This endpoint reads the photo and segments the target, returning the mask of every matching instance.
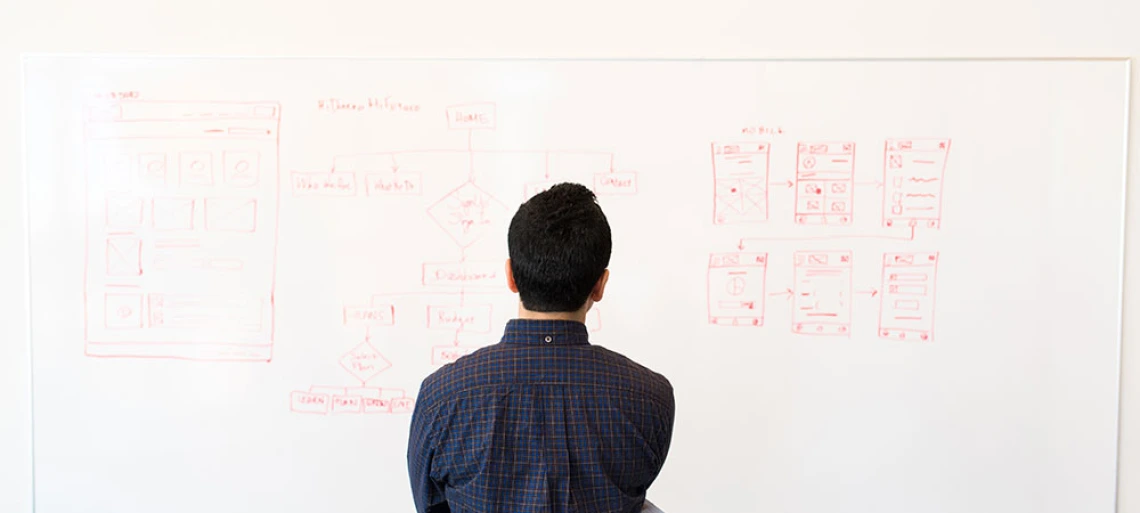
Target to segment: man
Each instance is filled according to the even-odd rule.
[[[612,243],[609,224],[592,191],[578,184],[560,184],[524,202],[510,223],[508,238],[507,284],[520,298],[518,318],[508,321],[501,342],[474,352],[436,371],[422,382],[411,424],[408,454],[410,480],[418,512],[493,513],[629,513],[641,511],[647,490],[662,469],[671,441],[674,417],[674,396],[669,380],[617,353],[590,343],[584,320],[589,309],[604,296]]]

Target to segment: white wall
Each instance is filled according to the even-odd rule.
[[[672,9],[659,2],[574,1],[553,7],[530,1],[402,2],[356,1],[292,8],[282,1],[196,0],[192,2],[24,0],[7,0],[0,8],[0,182],[0,330],[0,512],[25,513],[31,511],[29,365],[29,339],[26,327],[26,234],[20,154],[20,74],[18,57],[21,52],[57,52],[397,56],[638,57],[817,57],[1140,56],[1139,2],[1124,0],[958,0],[950,3],[925,0],[788,0],[780,3],[742,0],[703,0]],[[1140,513],[1140,322],[1126,323],[1119,513]],[[1125,318],[1140,318],[1140,182],[1132,177]],[[1140,131],[1134,131],[1131,147],[1133,171],[1140,166]]]

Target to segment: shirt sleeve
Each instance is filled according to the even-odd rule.
[[[436,410],[428,404],[417,400],[413,413],[408,444],[407,458],[409,477],[417,513],[433,513],[438,506],[446,503],[444,491],[432,476],[432,465],[435,454],[434,414]],[[422,387],[418,397],[424,398]]]
[[[672,387],[669,386],[665,395],[665,407],[661,413],[659,419],[660,430],[659,441],[657,474],[662,471],[670,449],[674,427],[676,410],[675,397]]]

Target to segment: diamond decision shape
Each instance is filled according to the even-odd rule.
[[[449,193],[428,209],[429,214],[448,234],[458,244],[464,248],[471,245],[484,235],[492,224],[506,215],[507,209],[503,204],[489,194],[472,183],[468,182]]]
[[[391,362],[387,360],[384,356],[367,342],[363,342],[350,351],[341,358],[340,362],[343,367],[363,382],[365,382],[392,366]]]

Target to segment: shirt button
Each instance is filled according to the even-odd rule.
[[[552,337],[550,336],[546,336],[545,338],[545,342],[547,343],[551,343],[552,341]]]

